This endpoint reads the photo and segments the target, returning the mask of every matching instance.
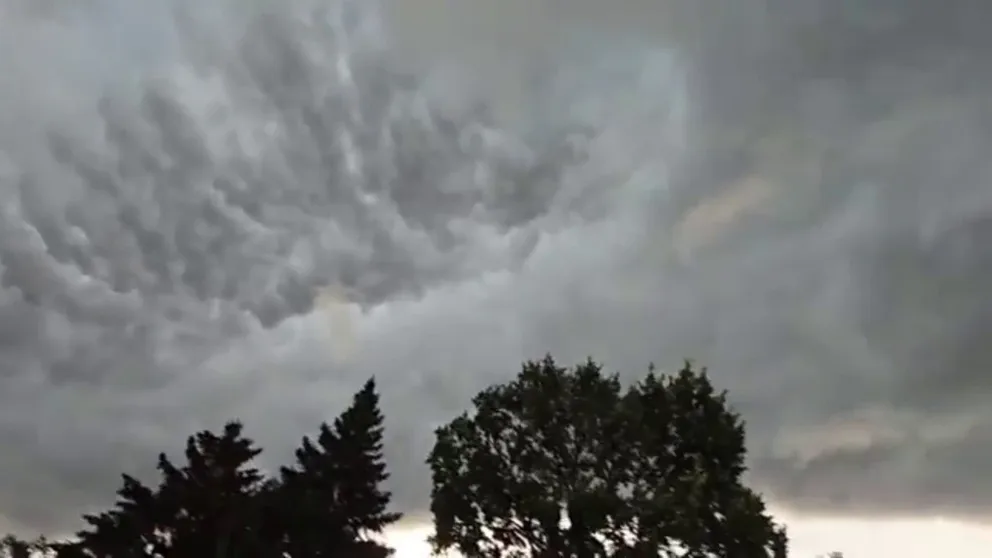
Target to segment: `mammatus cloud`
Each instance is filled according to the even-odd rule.
[[[592,2],[515,4],[476,13],[472,1],[462,4],[468,32],[432,13],[444,6],[432,0],[407,20],[391,2],[382,11],[345,1],[165,3],[180,14],[126,40],[142,44],[141,56],[100,56],[107,21],[153,24],[113,4],[29,14],[5,0],[0,40],[23,47],[17,60],[0,61],[0,285],[0,447],[0,509],[19,525],[48,530],[71,527],[82,510],[107,503],[121,470],[147,472],[157,450],[179,447],[185,435],[238,415],[277,463],[317,423],[334,415],[363,381],[375,373],[384,393],[395,494],[403,510],[422,511],[429,487],[422,461],[434,426],[461,411],[475,390],[513,375],[522,360],[550,352],[567,361],[593,355],[629,375],[691,356],[709,367],[749,420],[754,480],[781,505],[827,511],[987,515],[990,494],[983,490],[991,356],[983,340],[992,318],[986,286],[992,266],[984,241],[992,233],[986,57],[990,50],[972,23],[989,17],[984,4],[903,2],[856,4],[806,0],[763,11],[748,0],[650,3],[623,0],[605,15]],[[513,37],[514,48],[497,57],[485,47]],[[483,47],[461,49],[474,36]]]

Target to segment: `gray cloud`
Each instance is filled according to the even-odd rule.
[[[991,49],[975,25],[992,15],[978,2],[794,2],[680,2],[556,2],[504,3],[386,2],[381,25],[354,5],[323,2],[227,3],[184,5],[178,20],[127,38],[144,46],[97,63],[102,26],[137,16],[113,6],[79,8],[87,19],[18,14],[17,33],[0,32],[24,56],[0,62],[0,204],[0,446],[0,508],[11,522],[39,529],[67,528],[86,507],[107,504],[120,470],[147,472],[157,450],[178,447],[185,434],[239,415],[276,461],[321,420],[331,417],[366,377],[376,373],[384,390],[396,495],[404,510],[422,510],[428,488],[422,461],[434,425],[462,409],[475,389],[512,375],[520,361],[550,351],[568,361],[592,354],[628,374],[690,356],[711,367],[751,424],[754,480],[783,506],[862,513],[988,513],[976,484],[986,465],[990,353],[980,334],[992,325],[992,301],[984,292],[992,261],[983,241],[992,233],[986,57]]]

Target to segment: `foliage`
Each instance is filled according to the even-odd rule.
[[[626,387],[591,360],[571,369],[560,366],[550,357],[525,364],[514,380],[487,388],[472,398],[472,409],[436,430],[436,442],[428,458],[433,480],[431,503],[436,534],[430,539],[436,553],[455,549],[467,558],[642,558],[684,556],[688,558],[786,558],[787,540],[784,528],[773,523],[760,496],[742,483],[746,451],[744,423],[705,373],[687,364],[675,375],[658,375],[652,367],[640,381]],[[182,463],[158,456],[159,483],[153,487],[125,474],[113,508],[84,517],[87,526],[71,540],[52,544],[42,539],[30,543],[10,536],[0,541],[0,557],[21,558],[40,554],[50,558],[322,558],[327,557],[386,558],[393,552],[375,537],[401,517],[388,511],[391,495],[380,487],[389,478],[383,456],[383,419],[374,380],[369,380],[334,421],[321,424],[315,437],[302,437],[293,462],[269,476],[253,465],[261,450],[244,434],[241,422],[228,422],[221,432],[202,431],[188,438]]]
[[[494,557],[643,557],[666,556],[756,558],[787,556],[785,529],[773,524],[760,497],[741,483],[746,449],[743,421],[727,405],[724,393],[716,393],[704,370],[697,373],[688,362],[675,376],[656,375],[652,369],[643,380],[624,390],[617,376],[604,374],[600,366],[591,360],[573,369],[559,367],[550,356],[539,362],[527,362],[513,381],[483,390],[472,401],[475,412],[463,414],[436,431],[436,443],[428,459],[433,481],[431,505],[436,532],[431,541],[436,553],[453,548],[468,558]]]
[[[45,539],[41,538],[35,541],[26,541],[12,535],[8,535],[0,539],[0,555],[4,558],[30,558],[35,554],[39,552],[44,552],[48,545]]]
[[[125,473],[115,506],[106,512],[83,516],[87,526],[72,540],[54,544],[29,545],[10,536],[3,543],[11,558],[21,558],[31,550],[44,551],[58,558],[184,558],[192,556],[223,558],[312,558],[330,556],[382,558],[391,554],[391,549],[374,540],[374,536],[401,517],[386,511],[391,495],[379,488],[388,477],[382,455],[383,420],[374,381],[370,379],[354,397],[351,405],[330,426],[321,423],[317,446],[306,436],[296,452],[297,464],[284,468],[277,477],[269,478],[251,464],[262,451],[244,434],[241,422],[228,422],[219,434],[204,430],[188,438],[183,465],[174,464],[164,453],[158,457],[159,485],[153,488]]]
[[[382,452],[383,420],[374,383],[370,381],[355,397],[353,405],[334,421],[333,428],[322,424],[316,444],[306,436],[296,454],[296,465],[281,469],[282,496],[288,500],[282,519],[289,530],[294,525],[313,525],[306,535],[292,539],[286,551],[291,556],[348,556],[376,558],[388,556],[391,552],[383,546],[369,542],[367,535],[381,532],[384,528],[400,519],[399,514],[386,512],[391,495],[378,488],[388,478]],[[334,530],[321,529],[320,525],[335,525]]]

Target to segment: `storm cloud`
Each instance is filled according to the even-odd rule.
[[[692,358],[708,367],[749,421],[753,481],[779,506],[820,512],[987,517],[992,494],[980,480],[992,459],[992,354],[986,338],[992,329],[992,185],[992,113],[987,98],[992,43],[979,24],[992,18],[992,5],[966,1],[702,0],[575,2],[390,1],[158,2],[138,11],[125,2],[46,3],[44,10],[5,0],[0,5],[0,47],[19,54],[0,63],[0,508],[12,526],[56,532],[74,527],[81,511],[108,503],[121,470],[147,474],[157,451],[178,448],[187,434],[239,416],[277,464],[304,434],[334,415],[368,376],[377,375],[383,394],[398,507],[415,514],[424,509],[429,486],[423,462],[434,426],[462,410],[476,389],[514,375],[521,361],[550,352],[566,362],[592,355],[628,376]]]

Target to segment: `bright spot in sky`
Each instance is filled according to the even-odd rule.
[[[430,533],[430,528],[422,526],[420,527],[408,527],[398,528],[390,530],[386,536],[387,543],[395,549],[394,558],[426,558],[431,556],[430,547],[426,540]]]

